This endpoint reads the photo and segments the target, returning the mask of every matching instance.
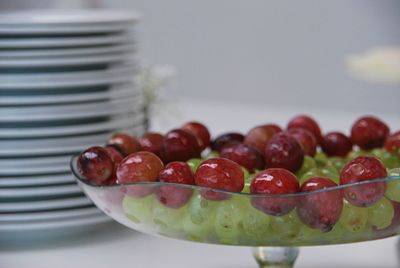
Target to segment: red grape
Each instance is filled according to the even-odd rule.
[[[387,138],[384,145],[386,150],[389,152],[394,153],[400,153],[400,131],[398,131],[388,137]]]
[[[225,146],[221,152],[221,157],[229,159],[235,162],[244,167],[252,174],[255,170],[260,170],[264,169],[265,163],[263,155],[256,149],[248,145],[244,144],[235,144],[233,145]]]
[[[150,152],[141,151],[130,155],[123,159],[116,171],[118,182],[122,184],[138,182],[156,182],[160,171],[163,169],[163,163],[158,156]],[[152,188],[147,186],[138,186],[136,185],[130,186],[129,185],[125,187],[129,195],[141,197],[145,196],[152,192]]]
[[[123,159],[123,155],[114,147],[112,146],[106,146],[105,149],[107,151],[113,162],[114,167],[113,169],[112,176],[107,180],[107,184],[109,185],[113,185],[119,183],[117,182],[116,171],[119,164]]]
[[[353,145],[350,139],[345,135],[339,132],[330,132],[323,137],[323,141],[321,143],[321,150],[329,156],[331,156],[346,157],[352,150]]]
[[[195,136],[199,144],[201,151],[202,151],[210,145],[210,135],[209,131],[206,126],[198,122],[189,122],[182,126],[182,129],[186,130]]]
[[[342,185],[347,184],[387,177],[387,172],[385,167],[380,160],[371,156],[359,156],[348,163],[344,166],[340,175],[340,182]],[[377,183],[371,183],[362,185],[347,187],[344,190],[345,197],[347,201],[356,206],[363,207],[371,206],[373,204],[383,197],[386,189],[386,184],[382,181]]]
[[[271,129],[274,130],[275,133],[279,133],[279,132],[283,131],[281,127],[275,124],[267,124],[263,125],[266,126]]]
[[[318,124],[314,119],[309,116],[305,115],[298,115],[289,121],[287,128],[289,129],[294,128],[303,128],[308,130],[312,133],[313,133],[319,144],[322,140],[322,137],[321,130]]]
[[[167,133],[164,138],[163,145],[164,155],[166,162],[179,161],[186,161],[192,158],[198,158],[201,152],[197,141],[194,135],[187,131],[180,129],[174,129]]]
[[[253,194],[290,194],[299,192],[299,184],[295,175],[289,171],[281,168],[271,168],[258,173],[252,180],[250,187],[250,192]],[[292,211],[296,204],[296,198],[287,196],[283,197],[277,196],[269,196],[267,197],[253,197],[251,201],[253,207],[267,214],[278,216],[282,216]]]
[[[358,119],[353,125],[351,129],[351,141],[362,149],[365,150],[370,150],[374,148],[382,147],[384,144],[386,138],[389,134],[390,131],[388,126],[383,122],[375,117],[369,116],[365,116]]]
[[[77,167],[80,174],[83,178],[91,183],[98,185],[104,184],[113,174],[114,164],[112,159],[106,149],[98,146],[94,146],[89,148],[81,153],[78,158],[77,163]]]
[[[118,184],[118,180],[115,174],[114,176],[113,176],[109,179],[107,180],[106,184],[109,185],[114,185]]]
[[[313,157],[315,156],[317,148],[317,141],[313,133],[312,133],[306,129],[302,128],[292,128],[288,130],[288,132],[292,137],[296,139],[296,140],[302,147],[305,155],[307,155]]]
[[[226,133],[219,136],[212,142],[211,147],[214,150],[220,152],[225,146],[233,144],[241,143],[244,141],[244,137],[242,134],[238,133],[232,133],[234,132],[230,133]]]
[[[203,162],[197,169],[195,175],[195,184],[199,186],[228,191],[235,192],[241,192],[244,186],[244,173],[241,167],[236,163],[228,159],[222,158],[212,158]],[[230,197],[226,194],[220,193],[210,190],[203,190],[201,193],[204,198],[211,200],[222,200]]]
[[[108,153],[112,160],[114,164],[114,165],[118,165],[123,159],[123,156],[115,147],[111,146],[106,146],[105,149]]]
[[[284,168],[294,172],[298,171],[301,167],[303,162],[304,157],[304,153],[302,148],[300,144],[292,137],[288,133],[282,132],[275,135],[270,141],[267,145],[265,149],[265,156],[266,166],[269,168]]]
[[[297,210],[298,215],[302,222],[311,228],[319,229],[323,232],[327,232],[330,231],[339,219],[343,208],[343,195],[342,190],[338,189],[339,190],[329,190],[316,193],[311,193],[301,197]],[[337,186],[337,184],[330,179],[322,177],[314,177],[304,182],[300,190],[302,192],[308,192]]]
[[[145,134],[139,139],[139,142],[143,151],[148,151],[153,153],[160,157],[162,160],[163,158],[163,143],[164,137],[162,134],[154,132],[149,132]]]
[[[274,124],[264,124],[266,125],[261,125],[253,128],[249,131],[245,137],[244,142],[244,143],[253,147],[260,151],[262,153],[264,153],[265,148],[271,138],[276,134],[282,131],[280,127]]]
[[[190,188],[181,187],[173,185],[166,186],[160,186],[156,191],[156,195],[159,201],[166,206],[172,208],[177,208],[181,207],[187,203],[190,198],[192,194],[193,190]],[[159,177],[159,181],[168,183],[185,184],[194,185],[194,177],[190,167],[187,163],[183,162],[172,162],[167,164],[164,169],[160,171]]]
[[[119,149],[120,152],[125,156],[127,156],[133,153],[137,152],[141,150],[141,147],[139,141],[134,137],[124,133],[116,133],[108,140],[107,145],[110,145],[114,146]]]

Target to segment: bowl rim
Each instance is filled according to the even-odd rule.
[[[107,185],[97,185],[89,182],[81,177],[78,172],[76,165],[76,160],[80,155],[75,155],[71,157],[70,168],[78,183],[79,184],[88,186],[92,188],[104,190],[111,189],[119,189],[125,188],[131,186],[157,187],[166,186],[171,186],[183,188],[189,188],[193,190],[204,191],[211,191],[225,194],[233,196],[242,196],[253,197],[257,198],[264,197],[276,198],[281,197],[297,197],[311,195],[309,194],[323,193],[331,191],[347,189],[353,187],[364,185],[394,181],[398,180],[400,184],[400,176],[391,176],[347,184],[326,188],[305,192],[292,193],[286,194],[255,194],[243,192],[234,192],[207,187],[194,185],[173,183],[161,182],[135,182],[119,184]]]

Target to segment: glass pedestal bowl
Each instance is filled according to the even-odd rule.
[[[400,193],[400,176],[395,176],[305,193],[282,195],[254,195],[246,193],[234,193],[190,185],[159,183],[134,183],[121,185],[101,186],[92,185],[80,177],[76,164],[76,157],[71,160],[71,168],[77,178],[77,182],[86,194],[99,208],[116,221],[130,228],[147,234],[197,242],[227,245],[232,245],[253,247],[253,254],[260,267],[293,267],[299,252],[298,247],[360,242],[384,238],[396,235],[400,232],[400,204],[385,197],[368,207],[358,207],[350,204],[343,197],[352,197],[354,193],[367,192],[372,189],[383,185]],[[343,207],[337,212],[332,206],[338,196]],[[202,197],[211,193],[224,200],[212,201]],[[322,213],[320,211],[336,211],[337,215]],[[395,198],[400,200],[400,194]],[[182,205],[176,208],[176,203]],[[273,213],[286,215],[279,216]]]

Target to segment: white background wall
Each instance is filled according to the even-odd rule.
[[[295,1],[289,0],[166,0],[160,1],[138,0],[103,0],[108,6],[128,8],[139,11],[142,15],[141,32],[142,54],[152,62],[174,64],[178,70],[178,92],[183,95],[192,97],[232,99],[249,102],[261,102],[267,104],[320,106],[335,109],[360,109],[365,112],[383,109],[394,112],[400,112],[400,87],[372,85],[354,79],[348,76],[344,68],[344,58],[350,53],[360,52],[372,46],[400,44],[400,0],[340,0],[330,1],[308,0]]]
[[[267,105],[291,105],[325,107],[332,109],[355,109],[365,113],[377,111],[400,112],[400,87],[369,84],[349,77],[344,69],[344,59],[348,54],[360,52],[373,46],[386,45],[400,45],[400,0],[337,0],[331,1],[309,0],[294,1],[290,0],[162,0],[158,1],[144,0],[98,0],[101,5],[139,11],[142,15],[142,22],[139,30],[142,55],[152,63],[163,63],[175,65],[178,71],[177,90],[179,95],[197,98],[227,99],[232,100],[263,103]],[[65,1],[33,0],[28,2],[37,5],[66,5]],[[14,3],[18,0],[8,0]]]

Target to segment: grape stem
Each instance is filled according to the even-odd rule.
[[[293,267],[299,253],[299,249],[294,247],[255,247],[252,251],[254,257],[259,265],[260,268],[289,268]]]

